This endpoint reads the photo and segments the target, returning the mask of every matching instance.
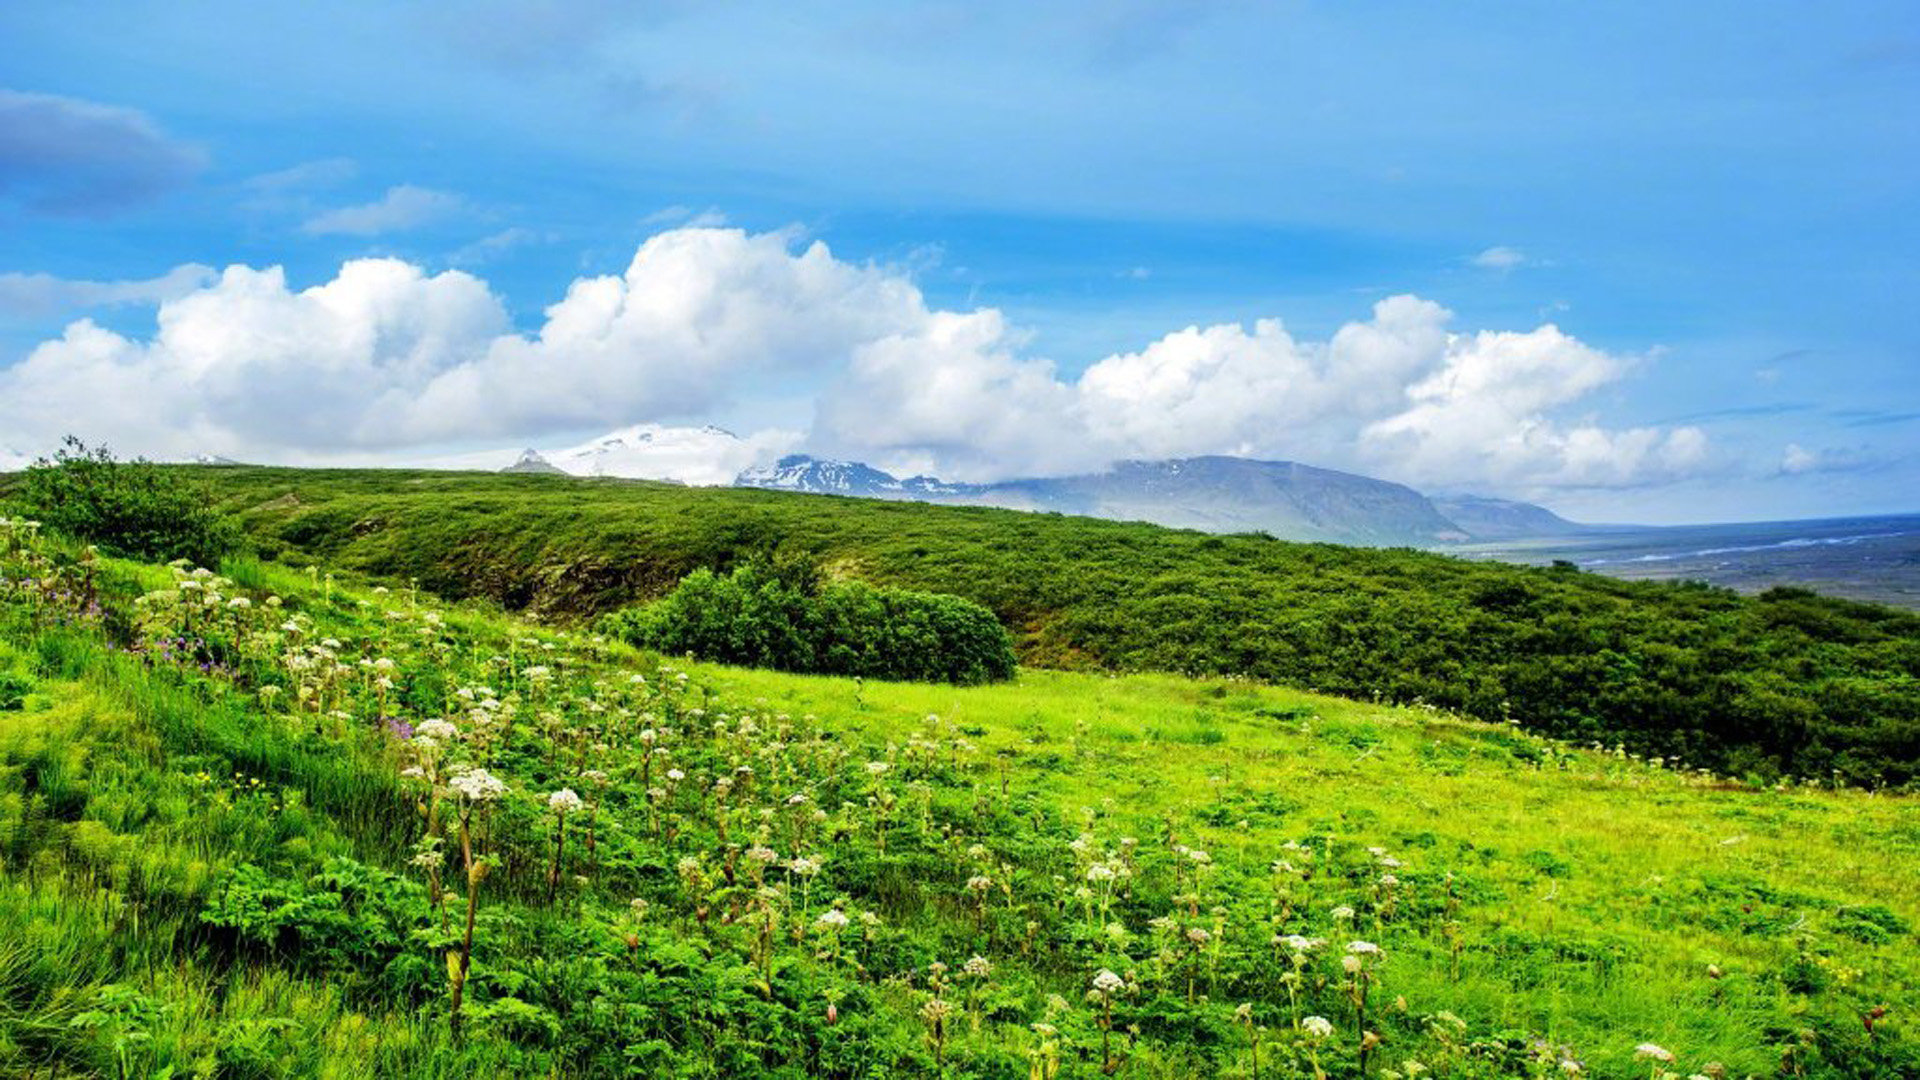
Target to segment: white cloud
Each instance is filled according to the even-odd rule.
[[[1785,448],[1777,470],[1778,475],[1793,476],[1820,473],[1844,472],[1873,467],[1877,460],[1864,448],[1831,448],[1809,449],[1797,443],[1789,443]]]
[[[1815,471],[1820,467],[1820,457],[1816,452],[1810,451],[1795,443],[1790,443],[1786,447],[1778,470],[1783,474],[1794,475]]]
[[[1469,260],[1470,264],[1477,268],[1501,272],[1506,272],[1527,264],[1531,261],[1523,252],[1509,246],[1493,246],[1482,251]]]
[[[846,262],[789,234],[682,227],[650,237],[622,274],[576,279],[532,334],[512,330],[503,305],[480,279],[456,270],[434,275],[398,260],[352,260],[330,283],[294,292],[279,271],[232,267],[203,289],[161,303],[153,337],[136,342],[82,320],[0,376],[0,429],[49,443],[67,430],[141,454],[217,453],[244,459],[419,458],[434,446],[535,443],[550,433],[709,417],[729,407],[814,396],[810,450],[865,459],[888,469],[976,480],[1094,468],[1118,458],[1222,453],[1299,460],[1437,487],[1523,492],[1657,483],[1701,469],[1708,453],[1698,428],[1607,428],[1590,416],[1563,416],[1629,371],[1633,361],[1586,346],[1549,324],[1527,332],[1453,333],[1446,309],[1412,296],[1391,297],[1323,341],[1298,340],[1277,320],[1187,328],[1063,378],[996,309],[931,309],[904,270]],[[753,453],[792,445],[769,434]]]
[[[81,309],[132,304],[153,304],[180,298],[211,283],[218,275],[213,268],[197,264],[183,264],[164,274],[150,279],[107,281],[65,279],[42,273],[0,273],[0,313],[19,316],[43,317]]]
[[[342,234],[366,236],[414,228],[453,216],[465,208],[464,202],[458,195],[410,185],[391,187],[380,199],[369,203],[339,208],[313,216],[302,226],[303,231],[313,234]]]
[[[283,271],[230,267],[209,287],[160,306],[155,337],[139,344],[83,319],[0,375],[0,428],[52,441],[68,430],[133,452],[160,455],[202,452],[249,458],[264,450],[329,450],[404,442],[402,434],[378,427],[381,416],[444,369],[474,354],[507,329],[506,313],[480,280],[454,271],[432,277],[398,260],[371,259],[348,262],[332,282],[296,293],[286,287]]]

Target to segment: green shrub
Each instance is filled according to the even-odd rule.
[[[24,707],[25,697],[33,688],[33,682],[28,676],[14,671],[0,670],[0,711],[18,710]]]
[[[857,581],[823,582],[812,568],[752,561],[723,576],[704,569],[689,574],[671,594],[652,604],[614,614],[605,629],[636,644],[670,654],[691,654],[710,660],[796,672],[846,675],[884,679],[969,684],[1009,679],[1017,666],[1010,635],[987,608],[954,596],[875,587]]]
[[[97,545],[108,554],[158,561],[186,559],[209,567],[237,545],[240,534],[236,525],[216,510],[209,495],[177,473],[142,459],[118,461],[106,447],[90,448],[70,435],[51,460],[42,459],[26,471],[18,496],[23,509],[51,529]]]

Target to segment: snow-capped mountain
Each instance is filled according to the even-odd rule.
[[[679,427],[645,423],[622,428],[575,446],[543,450],[528,448],[500,471],[523,473],[553,472],[574,475],[674,481],[691,485],[727,486],[742,472],[773,459],[799,439],[797,433],[765,430],[743,438],[717,426]],[[465,462],[480,455],[465,455],[436,462],[444,467],[470,467]],[[492,452],[484,456],[495,463],[505,458],[505,452]]]
[[[902,482],[890,474],[862,463],[815,458],[804,454],[782,456],[773,464],[741,471],[734,480],[734,486],[867,497],[887,497],[896,495],[904,490]]]
[[[797,437],[787,432],[761,432],[744,439],[724,429],[710,425],[697,428],[665,426],[648,422],[617,430],[578,446],[549,453],[549,462],[574,475],[673,480],[694,485],[727,485],[743,470],[749,469],[789,446]]]
[[[505,473],[524,473],[565,475],[564,471],[553,465],[538,451],[530,448],[522,451],[521,455],[514,463],[500,470]]]

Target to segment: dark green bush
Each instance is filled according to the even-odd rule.
[[[1017,666],[1010,635],[987,608],[954,596],[871,586],[857,581],[823,582],[812,569],[752,561],[723,576],[703,568],[687,576],[673,592],[653,604],[616,613],[607,620],[605,629],[638,645],[671,654],[691,653],[704,659],[797,672],[847,675],[886,679],[969,684],[1009,679]]]
[[[239,528],[215,509],[209,494],[176,472],[142,459],[118,462],[106,447],[90,448],[70,435],[51,460],[42,459],[26,471],[17,498],[24,511],[50,529],[97,545],[108,554],[162,562],[183,558],[208,567],[239,544]]]

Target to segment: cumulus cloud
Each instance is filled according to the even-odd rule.
[[[678,228],[650,237],[621,274],[577,279],[530,334],[512,329],[502,304],[479,278],[457,271],[431,275],[400,260],[352,260],[328,283],[295,292],[278,269],[230,268],[205,287],[161,304],[153,337],[137,342],[83,320],[0,376],[0,428],[52,439],[66,426],[141,453],[203,452],[297,460],[344,453],[409,454],[424,446],[534,440],[554,432],[708,417],[732,404],[814,395],[810,450],[865,459],[892,470],[978,480],[1095,468],[1120,458],[1218,453],[1301,460],[1443,488],[1476,487],[1518,492],[1662,482],[1702,467],[1706,438],[1697,427],[1613,429],[1573,410],[1627,373],[1635,361],[1590,347],[1549,324],[1524,332],[1456,333],[1444,307],[1412,296],[1390,297],[1324,340],[1299,340],[1278,320],[1187,328],[1064,377],[1000,311],[934,309],[903,270],[840,261],[821,243],[731,229]]]
[[[218,275],[213,268],[197,264],[183,264],[164,274],[150,279],[103,281],[65,279],[42,273],[0,273],[0,313],[17,316],[44,317],[74,310],[132,304],[159,303],[183,297],[211,283]]]
[[[304,222],[303,230],[311,234],[341,234],[367,236],[415,228],[456,215],[466,207],[464,202],[458,195],[411,185],[399,185],[390,188],[380,199],[368,203],[338,208],[317,215]]]
[[[0,198],[16,201],[30,210],[51,215],[103,216],[141,204],[188,180],[205,162],[199,150],[173,140],[141,112],[65,97],[0,89]]]

